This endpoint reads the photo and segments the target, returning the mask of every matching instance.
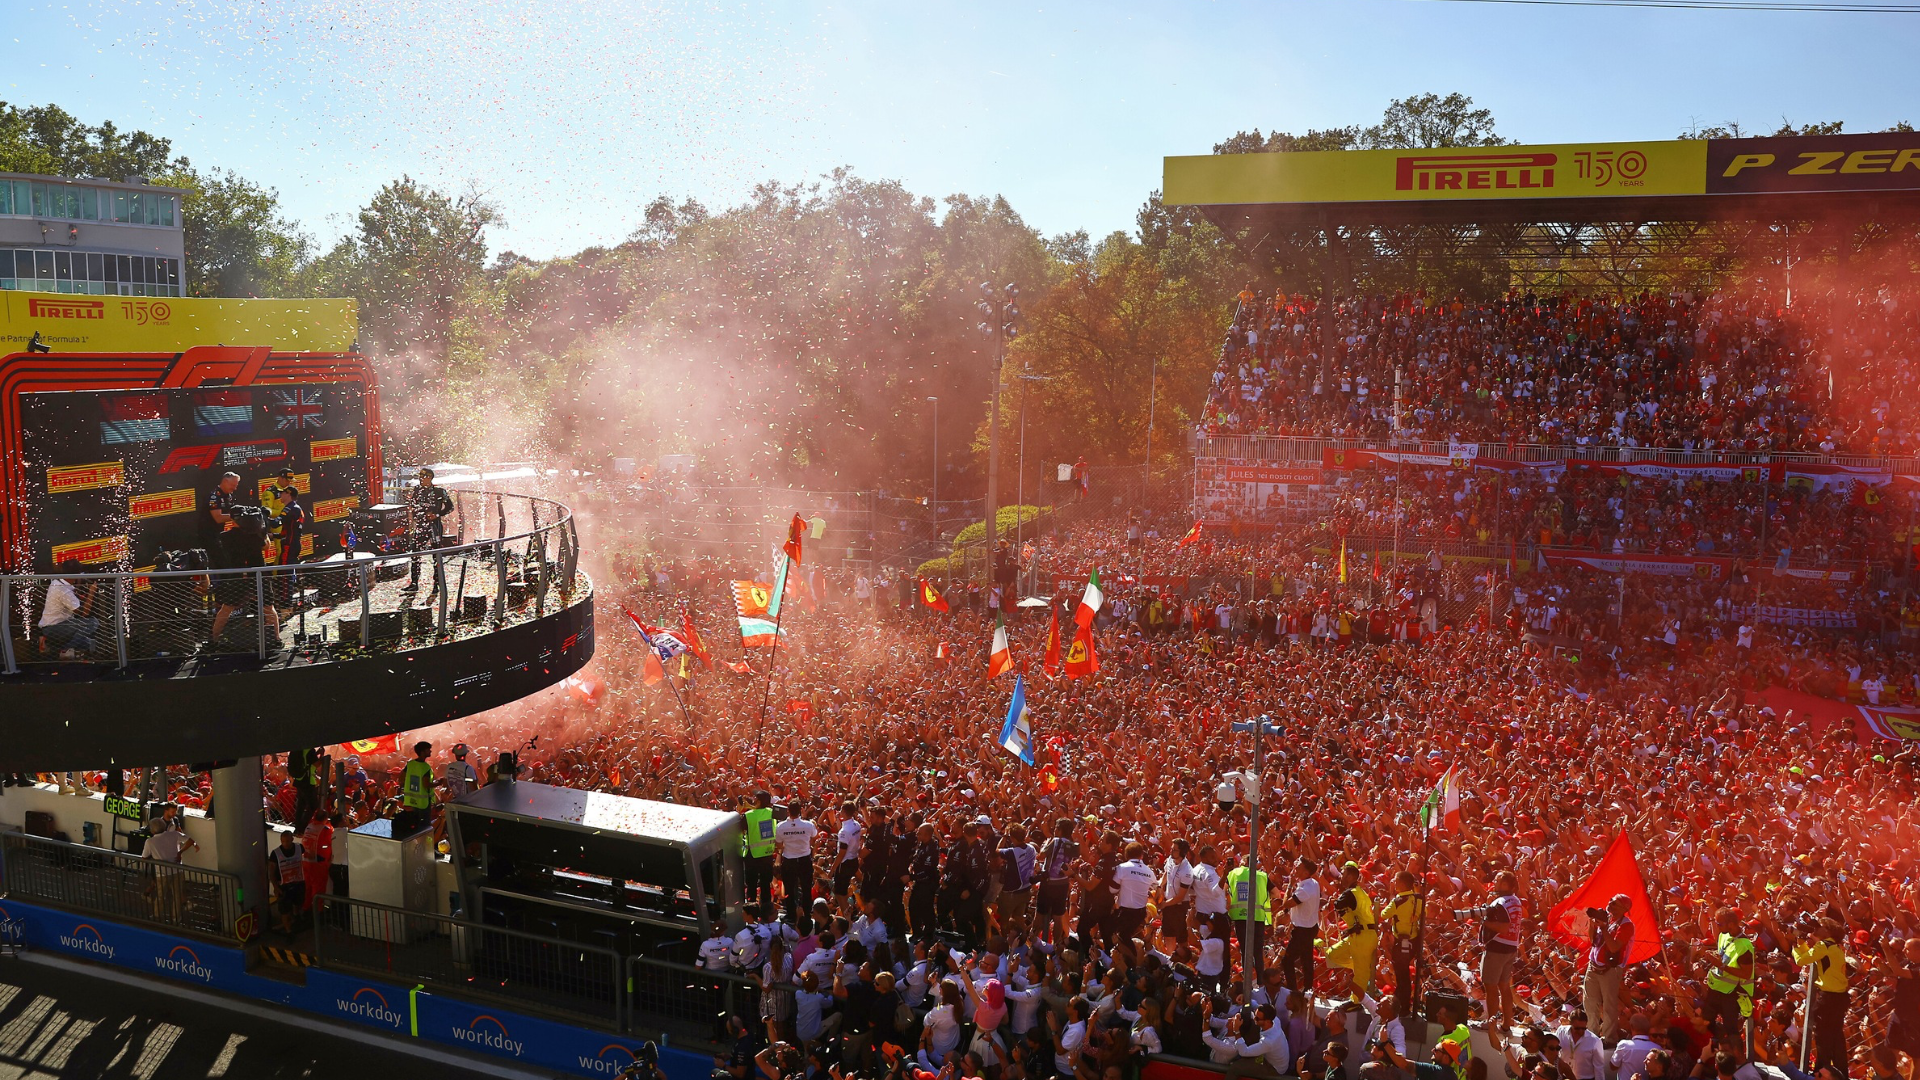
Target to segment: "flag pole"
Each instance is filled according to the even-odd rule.
[[[791,556],[783,552],[781,557],[786,560],[778,582],[780,595],[773,597],[776,605],[773,641],[770,652],[769,668],[763,694],[762,708],[756,724],[754,751],[754,768],[757,774],[760,766],[760,756],[763,727],[770,701],[771,685],[776,664],[781,622],[785,608],[783,596],[785,590],[786,572],[790,568]]]
[[[686,721],[689,734],[693,732],[695,725],[679,688],[674,682],[672,674],[667,674],[667,680],[675,698]]]
[[[1424,932],[1428,902],[1430,862],[1431,855],[1432,809],[1424,808],[1422,856],[1418,886],[1419,908],[1414,939],[1415,958],[1411,971],[1412,985],[1408,990],[1407,1000],[1411,1008],[1419,1011],[1425,1023],[1424,1001],[1420,991],[1425,968],[1424,951]]]

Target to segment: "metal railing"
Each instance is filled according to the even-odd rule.
[[[1239,462],[1284,461],[1321,463],[1327,450],[1377,450],[1451,458],[1465,446],[1473,446],[1475,455],[1498,461],[1543,462],[1579,460],[1609,462],[1635,461],[1677,465],[1738,464],[1832,464],[1902,473],[1920,472],[1920,458],[1776,451],[1691,450],[1679,448],[1609,445],[1588,446],[1501,442],[1455,443],[1443,440],[1416,440],[1217,434],[1196,430],[1192,449],[1196,459],[1219,459]]]
[[[630,1013],[636,1033],[663,1033],[676,1045],[693,1045],[720,1053],[730,1044],[725,1035],[725,1019],[729,1014],[750,1018],[758,1016],[761,990],[754,980],[741,975],[704,969],[640,956],[628,957]]]
[[[0,859],[3,863],[7,895],[18,899],[121,922],[135,923],[231,942],[240,912],[240,883],[237,876],[46,838],[10,833],[0,835]]]
[[[483,998],[522,1009],[624,1029],[627,1003],[623,958],[611,950],[443,916],[412,912],[328,894],[315,897],[315,955],[320,966],[418,985],[456,996]]]
[[[252,655],[262,660],[298,653],[313,661],[438,644],[553,613],[570,605],[587,584],[578,573],[579,545],[572,515],[563,505],[533,496],[451,491],[454,511],[441,521],[446,533],[437,543],[408,532],[405,523],[366,518],[356,522],[354,545],[321,561],[230,569],[134,569],[61,575],[0,575],[0,669],[11,675],[26,666],[84,663],[121,668],[140,661]],[[50,590],[71,588],[80,613],[53,626],[41,626]]]

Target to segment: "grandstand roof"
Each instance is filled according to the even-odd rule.
[[[1196,206],[1222,228],[1650,221],[1888,219],[1920,217],[1920,132],[1849,135],[1190,156],[1165,158],[1163,196],[1166,204]]]

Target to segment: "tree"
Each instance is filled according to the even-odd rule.
[[[189,167],[185,158],[172,158],[170,141],[138,130],[123,134],[111,121],[92,128],[60,108],[52,105],[18,108],[0,101],[0,170],[48,175],[126,180],[129,176],[154,174]]]
[[[310,240],[296,226],[281,217],[277,192],[254,183],[230,171],[213,170],[205,174],[182,169],[158,174],[156,181],[185,190],[182,209],[185,247],[188,253],[188,295],[208,297],[292,296],[310,252]]]
[[[1366,129],[1359,137],[1360,146],[1373,149],[1459,147],[1505,145],[1508,141],[1495,134],[1495,121],[1490,109],[1473,107],[1472,98],[1454,91],[1444,97],[1429,93],[1394,100],[1387,107],[1380,123]]]
[[[358,214],[358,231],[332,251],[334,286],[360,300],[363,333],[386,352],[412,354],[434,365],[444,362],[450,334],[459,303],[469,283],[479,275],[486,263],[485,229],[501,220],[493,205],[475,195],[453,197],[403,177],[382,187]]]
[[[1224,142],[1214,145],[1214,154],[1270,153],[1353,149],[1360,145],[1362,130],[1358,125],[1320,130],[1309,130],[1305,136],[1297,136],[1277,130],[1263,138],[1258,128],[1250,132],[1239,132]]]

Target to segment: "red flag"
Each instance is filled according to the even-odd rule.
[[[1080,678],[1097,674],[1099,667],[1092,631],[1089,626],[1081,625],[1077,631],[1066,657],[1064,666],[1066,675],[1070,678]]]
[[[643,678],[646,685],[655,685],[665,680],[666,674],[657,650],[649,648],[645,662]]]
[[[731,671],[741,674],[752,674],[752,669],[749,664],[744,661],[738,660],[727,663]]]
[[[787,539],[783,545],[783,549],[792,561],[797,564],[802,562],[802,538],[807,528],[807,523],[796,513],[792,518],[789,524],[789,530]]]
[[[1062,667],[1059,613],[1058,606],[1052,606],[1052,614],[1043,663],[1043,671],[1050,678],[1060,677]]]
[[[702,663],[707,670],[712,670],[714,665],[711,653],[705,648],[704,643],[693,623],[689,612],[683,608],[683,637],[686,645]]]
[[[372,739],[351,741],[340,745],[350,754],[365,755],[395,753],[399,751],[398,734],[388,734]]]
[[[920,578],[919,583],[922,602],[929,608],[945,613],[950,611],[950,605],[931,582],[924,578]]]
[[[1591,937],[1591,925],[1586,908],[1606,908],[1613,897],[1624,894],[1632,904],[1628,915],[1634,926],[1634,938],[1624,962],[1630,964],[1646,961],[1659,953],[1661,946],[1660,930],[1629,840],[1624,831],[1618,834],[1587,881],[1552,909],[1547,920],[1548,930],[1563,944],[1579,949],[1578,966],[1585,968]]]
[[[1196,521],[1191,529],[1176,546],[1177,549],[1184,548],[1200,539],[1203,531],[1203,521]]]

